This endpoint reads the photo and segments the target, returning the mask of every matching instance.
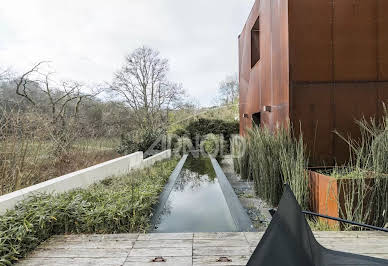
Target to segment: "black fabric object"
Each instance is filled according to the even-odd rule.
[[[247,266],[309,266],[344,265],[388,265],[388,260],[386,260],[326,249],[317,242],[292,191],[288,185],[285,185],[283,194],[279,204],[278,209],[274,215],[266,231],[248,262]]]

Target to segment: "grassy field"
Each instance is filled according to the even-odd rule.
[[[177,159],[170,159],[156,164],[152,167],[136,171],[124,176],[105,180],[86,189],[80,189],[57,195],[44,194],[33,197],[21,203],[13,210],[8,212],[0,217],[0,265],[13,263],[24,256],[53,234],[104,233],[118,233],[145,232],[149,229],[153,208],[158,201],[158,197],[178,161]]]
[[[118,157],[119,155],[116,151],[120,140],[116,138],[108,139],[103,138],[93,139],[81,139],[76,141],[70,148],[58,155],[54,153],[55,143],[48,141],[43,141],[32,138],[25,138],[21,139],[13,138],[8,138],[0,141],[0,195],[4,194],[32,185],[81,169]]]

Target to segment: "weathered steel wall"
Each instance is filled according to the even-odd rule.
[[[289,116],[289,86],[288,23],[288,11],[287,0],[273,1],[262,0],[256,2],[248,19],[243,31],[239,37],[240,73],[239,77],[240,81],[240,130],[241,134],[245,134],[245,129],[251,127],[252,123],[252,113],[261,112],[261,122],[271,127],[275,127],[276,123],[284,123]],[[251,69],[251,31],[255,23],[259,19],[260,21],[260,60]],[[264,111],[264,106],[271,106],[271,111]],[[243,117],[245,113],[248,117]]]
[[[348,158],[348,149],[346,145],[333,131],[337,130],[346,136],[350,134],[355,137],[359,136],[359,131],[353,120],[367,116],[382,116],[382,101],[388,102],[388,59],[388,0],[289,0],[290,76],[290,93],[291,119],[295,125],[301,123],[302,130],[315,164],[325,162],[331,165],[334,161],[342,162]]]
[[[337,130],[344,135],[359,136],[359,130],[353,120],[367,116],[382,116],[382,102],[388,102],[388,0],[280,0],[276,1],[266,0],[257,0],[239,38],[240,72],[240,131],[242,135],[252,123],[252,113],[261,112],[261,123],[274,129],[277,122],[284,122],[289,116],[296,129],[301,128],[312,158],[312,164],[331,164],[345,161],[348,157],[348,146],[332,131]],[[260,23],[260,61],[251,68],[251,29],[259,17]],[[264,106],[271,106],[271,112],[264,111]]]

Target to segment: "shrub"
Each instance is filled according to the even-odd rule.
[[[207,134],[222,135],[226,141],[226,151],[230,152],[230,146],[229,141],[232,135],[239,133],[239,122],[228,122],[223,120],[198,118],[198,120],[190,122],[190,123],[185,129],[188,135],[191,139],[193,144],[199,143],[197,137],[201,138]]]
[[[204,139],[201,143],[202,146],[204,151],[209,154],[215,157],[224,155],[223,154],[225,149],[225,140],[224,140],[222,135],[208,134],[207,134]]]
[[[173,133],[179,137],[183,137],[189,135],[189,133],[185,130],[187,129],[179,128],[177,129],[173,132]]]
[[[193,146],[193,145],[190,138],[184,136],[176,139],[173,144],[173,150],[175,154],[179,154],[182,155],[188,153],[188,151],[192,150]]]
[[[158,196],[176,164],[176,159],[158,163],[153,167],[136,171],[125,176],[106,180],[87,189],[79,189],[57,195],[45,194],[34,196],[16,206],[14,210],[7,211],[4,215],[0,216],[0,264],[10,264],[25,256],[27,252],[31,251],[43,241],[55,234],[74,233],[119,233],[144,232],[148,230],[153,207],[158,200]]]
[[[139,130],[126,135],[122,135],[120,145],[117,150],[120,154],[124,155],[133,153],[139,151],[143,151],[145,157],[149,157],[159,152],[165,148],[163,144],[163,140],[166,135],[165,131],[162,129],[153,129],[149,128],[144,130]]]

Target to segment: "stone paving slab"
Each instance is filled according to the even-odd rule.
[[[262,236],[262,232],[241,232],[237,233],[202,233],[142,234],[94,235],[76,235],[54,236],[42,244],[25,259],[19,262],[18,265],[56,265],[60,266],[75,265],[126,265],[169,265],[173,266],[198,265],[245,265]],[[314,232],[318,241],[327,248],[364,255],[388,259],[388,234],[383,232]],[[158,256],[162,256],[166,262],[151,262]],[[230,261],[226,262],[218,262],[218,258],[226,256]]]

